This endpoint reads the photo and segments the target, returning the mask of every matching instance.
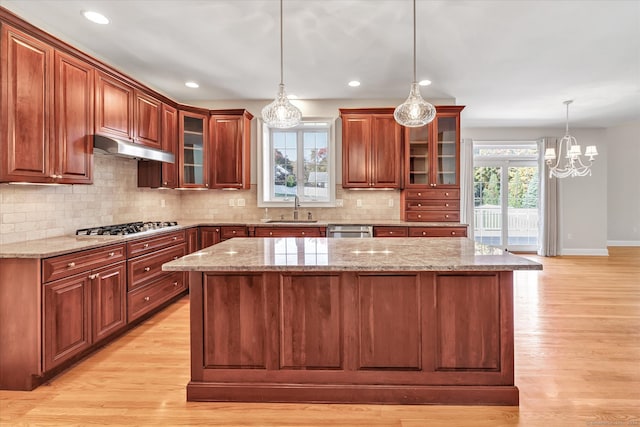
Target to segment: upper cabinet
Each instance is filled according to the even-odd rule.
[[[460,162],[459,158],[460,146],[460,113],[464,106],[438,106],[436,118],[430,124],[416,128],[405,128],[405,188],[459,188],[459,178]]]
[[[209,119],[210,157],[210,188],[221,188],[250,189],[250,148],[251,134],[250,136],[252,114],[245,110],[226,110],[224,111],[212,111]]]
[[[92,183],[91,161],[92,149],[91,133],[93,126],[93,92],[92,88],[94,72],[90,65],[57,51],[47,44],[3,23],[0,35],[1,45],[0,126],[2,130],[0,144],[0,182],[10,181],[44,183]]]
[[[209,188],[208,165],[207,161],[208,153],[208,111],[201,113],[179,110],[179,160],[178,167],[179,183],[181,188],[200,188],[204,189]]]
[[[162,162],[156,161],[138,161],[138,187],[163,188],[175,188],[179,186],[177,173],[179,160],[178,145],[178,109],[166,104],[161,104],[160,108],[161,114],[161,143],[158,148],[175,155],[175,163]]]
[[[134,89],[130,86],[111,76],[98,72],[96,76],[95,95],[96,110],[95,113],[95,133],[129,140],[133,140],[134,132]]]
[[[162,127],[162,102],[149,95],[137,90],[135,92],[135,113],[134,142],[154,148],[161,149],[162,147],[161,133]]]
[[[340,109],[342,124],[342,140],[343,172],[342,187],[347,188],[401,188],[402,142],[402,128],[395,120],[393,116],[393,109],[367,108],[365,109]]]

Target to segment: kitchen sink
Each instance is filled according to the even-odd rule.
[[[318,221],[316,220],[302,219],[298,220],[290,219],[291,220],[285,219],[276,219],[272,220],[264,221],[267,223],[315,223]]]

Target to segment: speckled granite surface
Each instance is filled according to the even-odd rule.
[[[350,271],[489,271],[542,270],[542,265],[522,257],[507,253],[497,248],[479,244],[467,238],[379,238],[357,239],[307,238],[235,238],[199,251],[163,265],[164,271]]]
[[[64,236],[0,245],[0,258],[45,258],[87,249],[125,242],[129,240],[147,237],[155,234],[169,232],[199,226],[218,225],[222,226],[229,225],[247,226],[251,227],[260,226],[287,227],[314,226],[326,226],[330,224],[356,224],[383,226],[391,226],[450,227],[461,226],[461,223],[425,223],[397,221],[393,220],[385,221],[329,221],[320,221],[313,223],[266,223],[260,220],[252,222],[240,221],[214,221],[210,220],[190,221],[178,221],[178,226],[149,231],[125,236]]]

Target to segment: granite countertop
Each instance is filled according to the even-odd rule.
[[[331,224],[357,224],[381,226],[405,226],[438,227],[446,226],[453,227],[467,225],[458,223],[425,223],[413,222],[409,223],[398,220],[387,220],[383,221],[375,220],[340,220],[320,221],[312,223],[295,223],[291,222],[283,223],[268,223],[260,220],[256,221],[245,220],[239,221],[191,220],[178,220],[179,225],[170,227],[122,236],[62,236],[0,245],[0,258],[45,258],[108,245],[122,243],[131,240],[145,238],[157,234],[181,230],[197,226],[218,225],[222,226],[229,225],[254,227],[259,226],[284,227],[293,227],[310,226],[325,227]]]
[[[313,238],[234,238],[162,265],[164,271],[214,271],[218,272],[261,271],[489,271],[542,270],[542,265],[529,259],[504,252],[500,249],[477,243],[467,238],[446,237],[442,238],[377,238],[355,239]]]

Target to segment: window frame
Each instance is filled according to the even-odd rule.
[[[274,176],[269,172],[271,169],[264,162],[271,162],[271,148],[270,128],[265,124],[261,118],[258,118],[257,126],[257,206],[261,208],[264,207],[291,207],[294,201],[293,197],[284,198],[276,201],[272,200],[265,200],[265,195],[270,195],[274,182],[270,179]],[[304,117],[301,123],[316,123],[320,122],[328,124],[328,192],[329,200],[325,201],[319,201],[306,198],[302,195],[298,194],[300,203],[305,207],[336,207],[336,169],[337,155],[335,147],[335,136],[336,118],[322,117]]]

